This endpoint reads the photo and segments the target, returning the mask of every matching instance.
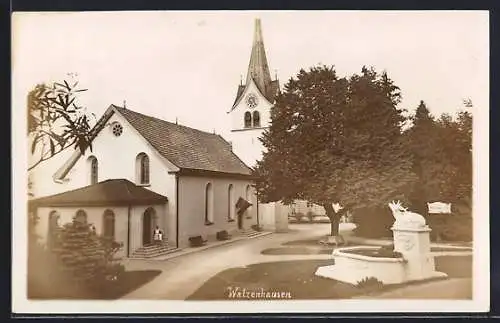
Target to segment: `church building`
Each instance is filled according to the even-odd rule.
[[[98,234],[113,236],[115,240],[124,244],[123,255],[129,257],[151,256],[174,249],[190,246],[190,238],[199,237],[203,240],[215,240],[218,232],[225,231],[231,235],[252,234],[252,225],[258,224],[255,196],[251,171],[232,151],[231,145],[219,135],[198,130],[145,115],[127,108],[111,105],[93,128],[92,152],[88,148],[83,155],[78,149],[54,174],[47,174],[45,179],[38,177],[37,181],[52,182],[52,190],[60,193],[47,196],[39,190],[36,198],[28,203],[40,219],[36,232],[46,241],[55,225],[70,222],[74,217],[93,225]],[[165,233],[165,239],[160,251],[152,243],[152,234],[157,225]],[[236,207],[240,197],[250,202],[252,206],[240,213]]]

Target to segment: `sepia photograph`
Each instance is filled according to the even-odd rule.
[[[485,11],[137,11],[93,12],[15,12],[12,16],[12,141],[13,206],[12,310],[16,313],[137,313],[286,313],[481,312],[489,310],[489,13]]]

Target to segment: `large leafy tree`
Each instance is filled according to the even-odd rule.
[[[411,171],[412,160],[406,149],[401,131],[403,121],[402,110],[397,107],[401,97],[399,89],[385,72],[380,74],[373,69],[363,68],[360,74],[347,78],[339,78],[333,67],[317,66],[307,70],[301,70],[296,77],[290,79],[271,110],[271,125],[264,133],[261,140],[266,150],[261,161],[257,165],[255,172],[258,177],[257,188],[263,202],[282,200],[286,203],[294,199],[304,199],[324,206],[331,223],[331,236],[338,236],[338,229],[341,216],[348,210],[381,205],[398,198],[403,199],[415,177]],[[344,208],[337,213],[332,206],[337,202]]]

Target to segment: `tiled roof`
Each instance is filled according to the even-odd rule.
[[[233,152],[230,144],[219,135],[214,134],[169,122],[124,108],[115,106],[113,107],[166,159],[181,169],[201,170],[214,172],[250,175],[252,171]]]
[[[55,207],[60,206],[105,206],[128,205],[138,205],[161,204],[166,203],[168,199],[164,196],[137,185],[125,179],[110,179],[96,184],[54,195],[31,200],[29,202],[30,206],[36,207],[51,206]]]

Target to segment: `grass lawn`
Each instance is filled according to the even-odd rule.
[[[200,288],[187,298],[187,300],[228,300],[228,287],[237,287],[256,290],[262,288],[267,291],[290,292],[293,299],[333,299],[348,298],[357,295],[362,291],[352,285],[316,276],[314,274],[318,266],[332,265],[332,260],[313,260],[311,261],[288,261],[256,264],[245,267],[234,268],[223,271],[210,279]]]
[[[440,256],[435,258],[436,271],[438,271],[447,273],[450,278],[468,278],[472,277],[472,256]]]
[[[315,276],[315,271],[319,266],[332,265],[333,260],[302,260],[298,261],[275,262],[255,264],[250,266],[227,269],[219,273],[210,279],[196,291],[186,299],[189,300],[227,300],[229,288],[237,288],[257,291],[261,289],[268,291],[290,292],[292,299],[342,299],[367,294],[368,291],[346,283]],[[443,256],[435,258],[436,270],[446,272],[450,278],[467,277],[472,277],[472,256]],[[403,286],[408,284],[397,286],[384,286],[378,292]]]
[[[51,284],[47,287],[47,282],[38,283],[34,282],[28,282],[28,299],[98,299],[111,300],[119,298],[147,283],[162,272],[159,270],[147,270],[145,271],[129,271],[125,272],[119,281],[99,288],[88,288],[84,287],[74,288],[68,288],[68,284],[58,283],[60,284]]]

